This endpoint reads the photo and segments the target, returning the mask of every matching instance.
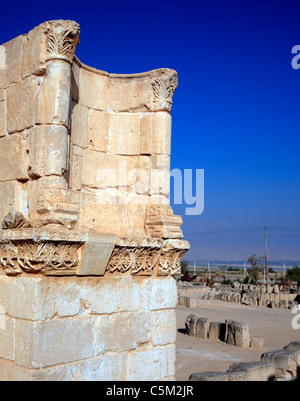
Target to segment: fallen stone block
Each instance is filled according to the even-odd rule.
[[[186,307],[191,308],[195,308],[199,306],[199,304],[200,298],[198,297],[194,297],[188,296],[190,297],[185,297],[187,298],[186,301]]]
[[[250,344],[249,326],[246,324],[235,324],[234,327],[234,345],[240,347],[245,348],[249,348]]]
[[[291,351],[300,351],[300,341],[294,341],[292,342],[286,346],[285,345],[284,350]]]
[[[208,334],[209,339],[213,340],[217,340],[221,339],[221,327],[222,323],[218,322],[211,322],[209,328],[209,336]]]
[[[208,336],[208,320],[205,318],[199,318],[196,324],[195,337],[200,338],[206,339]]]
[[[255,362],[243,362],[239,363],[235,363],[228,368],[227,372],[240,372],[242,371],[247,372],[248,381],[269,381],[274,379],[275,375],[275,365],[271,363]]]
[[[203,372],[201,373],[195,373],[191,374],[188,380],[191,381],[210,381],[208,382],[215,381],[223,382],[236,381],[248,381],[248,379],[247,372]]]
[[[194,315],[189,315],[186,320],[185,325],[186,332],[188,335],[195,336],[195,334],[197,322],[199,319],[199,317],[198,316],[193,314]]]
[[[263,348],[265,340],[261,337],[257,336],[254,336],[250,335],[250,348],[255,349],[259,349]]]
[[[225,321],[226,327],[225,342],[230,345],[235,345],[235,326],[236,324],[240,324],[241,323],[230,319],[226,319]]]
[[[289,374],[293,377],[297,377],[298,370],[300,363],[300,351],[291,351],[281,350],[279,351],[274,351],[265,353],[261,357],[261,361],[267,363],[273,363],[275,366],[275,376],[280,377]]]
[[[179,297],[179,305],[181,306],[185,306],[186,308],[187,302],[187,297],[182,295]]]

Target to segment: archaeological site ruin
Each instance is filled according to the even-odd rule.
[[[137,74],[125,75],[107,73],[84,65],[75,55],[80,33],[79,25],[72,21],[57,20],[43,23],[29,32],[4,44],[0,73],[0,141],[2,153],[0,168],[0,303],[2,316],[0,334],[0,380],[19,381],[53,380],[74,381],[99,380],[174,380],[177,288],[174,277],[178,272],[181,259],[190,246],[182,238],[181,217],[174,215],[168,199],[170,181],[171,109],[173,95],[178,83],[177,72],[165,68]]]

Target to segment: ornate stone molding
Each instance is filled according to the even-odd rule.
[[[171,76],[167,75],[157,78],[152,81],[153,99],[154,111],[166,111],[170,112],[173,103],[172,99],[175,91],[178,85],[178,76],[175,70]]]
[[[175,275],[180,273],[180,260],[189,248],[188,242],[179,240],[163,240],[159,238],[147,238],[136,240],[122,238],[113,243],[113,238],[102,236],[94,238],[88,233],[78,232],[49,227],[45,228],[12,229],[0,230],[0,265],[7,275],[18,275],[24,273],[40,273],[46,275],[102,275],[106,273],[121,274],[126,273],[136,276]],[[100,262],[98,270],[96,265]]]
[[[180,274],[180,262],[182,258],[189,249],[190,247],[188,241],[178,240],[166,240],[162,249],[158,265],[157,274],[158,276],[163,275],[161,276],[168,275],[176,275]]]
[[[158,205],[160,206],[152,205],[147,208],[146,214],[145,227],[147,234],[153,237],[157,237],[166,239],[171,238],[178,239],[184,237],[180,228],[183,222],[181,216],[174,215],[173,210],[170,206]]]
[[[7,275],[17,275],[24,272],[29,273],[37,273],[61,275],[75,275],[80,259],[79,249],[84,243],[86,237],[84,233],[80,233],[59,231],[55,229],[48,230],[44,229],[28,228],[30,229],[12,229],[1,232],[0,251],[0,262],[4,270]]]
[[[46,61],[58,59],[61,59],[70,63],[72,63],[76,48],[79,43],[80,25],[73,21],[57,20],[44,22],[45,27],[44,31],[47,35],[47,54]]]
[[[159,276],[176,275],[180,273],[180,261],[189,248],[189,244],[187,241],[175,240],[171,240],[163,241],[159,239],[153,239],[138,243],[123,242],[117,243],[106,270],[111,273],[117,272],[122,273],[130,272],[133,275],[145,275],[150,276],[155,275]]]

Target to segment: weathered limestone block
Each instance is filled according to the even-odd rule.
[[[275,375],[275,367],[272,363],[256,362],[244,362],[240,363],[235,363],[228,368],[227,372],[247,372],[247,381],[268,381],[273,379]]]
[[[153,319],[153,313],[145,312],[131,312],[121,314],[107,315],[100,318],[96,325],[96,354],[100,355],[107,352],[122,352],[136,349],[142,345],[149,344],[152,337]],[[169,343],[172,339],[167,335]],[[156,325],[154,323],[154,333],[156,329]],[[153,340],[156,340],[155,335]]]
[[[2,152],[1,166],[0,173],[0,181],[9,181],[16,180],[21,181],[28,180],[27,162],[26,151],[26,143],[22,135],[18,133],[11,136],[7,136],[0,139],[0,145]]]
[[[22,81],[14,84],[7,88],[6,93],[6,121],[7,129],[8,133],[20,132],[33,126],[34,122],[34,101],[36,81],[33,77],[29,77]]]
[[[140,136],[139,125],[140,127],[139,115],[135,114],[111,114],[110,117],[109,140],[108,151],[114,154],[125,155],[140,155]]]
[[[0,91],[0,138],[6,136],[6,103],[4,99],[4,90]]]
[[[108,113],[95,110],[91,109],[89,112],[88,139],[89,143],[88,144],[91,150],[95,150],[103,152],[107,152],[108,148],[109,132],[109,127],[110,117]]]
[[[171,344],[174,344],[176,340],[176,320],[175,311],[172,309],[169,310],[157,311],[154,312],[154,323],[153,346],[159,346]]]
[[[275,351],[264,353],[261,357],[261,361],[267,363],[271,363],[275,365],[275,373],[276,377],[279,377],[288,374],[292,377],[296,377],[298,373],[298,369],[300,365],[300,351],[295,351],[283,350],[281,351]]]
[[[226,338],[225,342],[230,345],[235,345],[235,325],[240,323],[230,319],[226,319],[225,321],[226,327]]]
[[[80,76],[79,93],[79,100],[80,104],[89,108],[103,111],[107,111],[107,88],[108,82],[107,73],[96,72],[97,70],[89,68],[91,71],[85,68],[81,68]]]
[[[127,381],[127,367],[128,355],[125,353],[115,353],[113,354],[108,354],[84,361],[79,363],[79,381]]]
[[[200,318],[196,315],[189,315],[186,320],[185,325],[186,333],[191,336],[195,336],[196,329],[197,323],[199,319]]]
[[[2,67],[0,70],[0,88],[6,88],[13,84],[18,82],[21,78],[22,74],[22,63],[24,40],[24,36],[18,36],[10,41],[3,45],[5,49],[5,63],[8,68],[3,69]]]
[[[199,318],[197,322],[195,332],[195,337],[205,339],[208,337],[208,327],[209,329],[208,320],[205,318]]]
[[[171,151],[171,116],[166,112],[158,112],[153,115],[152,120],[152,153],[159,155],[170,155]]]
[[[256,349],[260,349],[263,348],[265,341],[264,339],[258,336],[254,336],[250,335],[250,348]]]
[[[0,338],[0,358],[3,358],[7,360],[13,361],[14,359],[14,337],[15,323],[15,319],[10,318],[10,317],[1,315]]]
[[[240,347],[244,348],[248,348],[250,347],[250,343],[249,326],[246,324],[236,324],[235,327],[235,341],[234,345]]]
[[[38,368],[90,358],[94,355],[95,343],[95,326],[93,317],[83,317],[70,320],[66,318],[62,319],[42,322],[31,322],[19,320],[16,323],[15,363],[20,366],[31,368]]]
[[[212,340],[219,340],[221,335],[221,323],[219,322],[211,322],[209,328],[208,338]]]
[[[26,184],[22,183],[18,181],[8,181],[6,182],[0,182],[0,218],[1,224],[5,217],[5,216],[11,212],[11,210],[18,210],[23,213],[27,215],[27,197]]]
[[[175,372],[174,366],[175,358],[175,345],[169,345],[165,347],[156,347],[150,350],[136,351],[131,354],[129,359],[128,374],[128,381],[134,381],[141,380],[145,381],[154,380],[158,380],[162,378],[170,377],[174,376]],[[142,378],[140,372],[141,366],[144,366]]]
[[[300,351],[300,341],[294,341],[292,342],[286,346],[285,345],[284,350],[291,351]]]
[[[240,381],[248,381],[248,376],[246,372],[202,372],[200,373],[194,373],[190,375],[189,380],[190,381],[210,381],[208,382],[215,381],[219,382]]]
[[[81,104],[74,104],[72,108],[71,115],[71,130],[72,134],[71,139],[72,145],[74,145],[84,149],[87,149],[89,145],[89,109]]]

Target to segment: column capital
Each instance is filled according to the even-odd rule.
[[[153,106],[154,111],[166,111],[170,112],[173,103],[172,98],[173,100],[173,95],[178,85],[178,76],[176,71],[172,70],[163,70],[166,71],[162,75],[158,77],[153,79],[151,83],[153,92]]]
[[[44,23],[44,31],[47,36],[46,45],[46,61],[59,59],[72,63],[76,48],[79,43],[80,25],[74,21],[64,20],[54,20],[52,21],[48,21]]]

